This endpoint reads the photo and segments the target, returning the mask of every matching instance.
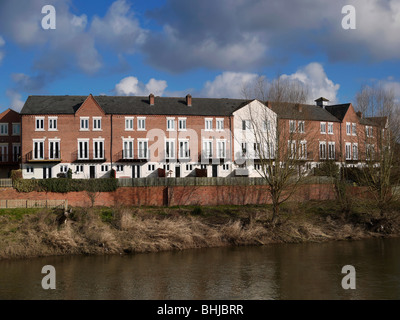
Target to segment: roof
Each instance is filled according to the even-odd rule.
[[[278,117],[286,119],[312,120],[319,121],[339,122],[339,120],[325,109],[321,107],[316,105],[302,104],[292,103],[272,102],[268,102],[268,104],[275,113],[277,113]]]
[[[228,116],[251,101],[247,100],[233,99],[192,98],[192,106],[187,106],[185,98],[161,97],[155,97],[155,106],[150,106],[149,101],[149,97],[127,96],[93,96],[106,114],[148,115],[191,115],[214,116]],[[50,114],[74,114],[88,97],[86,96],[29,96],[21,111],[21,115]]]
[[[341,121],[343,121],[344,118],[350,106],[350,103],[346,103],[346,104],[333,105],[329,105],[325,106],[325,110],[327,111]]]
[[[388,118],[386,117],[366,117],[365,119],[374,125],[379,126],[384,128],[387,124]]]

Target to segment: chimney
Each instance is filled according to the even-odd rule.
[[[317,106],[321,107],[325,109],[325,106],[327,106],[329,101],[329,100],[323,97],[321,97],[315,100]]]
[[[355,113],[357,114],[356,115],[360,118],[362,118],[362,113],[363,112],[359,111]]]
[[[191,107],[192,105],[192,97],[189,93],[186,97],[186,102],[187,106]]]
[[[154,94],[151,93],[149,96],[149,102],[150,106],[154,106],[155,102]]]
[[[296,106],[298,110],[298,112],[300,112],[301,114],[302,110],[302,105],[300,104],[296,104]]]

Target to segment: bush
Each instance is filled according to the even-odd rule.
[[[37,191],[64,193],[68,192],[81,191],[102,192],[106,192],[115,191],[118,187],[118,180],[114,179],[53,179],[33,180],[29,180],[19,179],[14,184],[14,188],[19,192],[28,192]]]
[[[72,179],[72,170],[70,167],[67,172],[67,177],[68,179]]]
[[[22,170],[20,169],[18,170],[11,170],[10,178],[14,181],[20,179],[22,179]]]
[[[111,169],[110,176],[111,178],[115,179],[116,177],[116,173],[115,169]]]

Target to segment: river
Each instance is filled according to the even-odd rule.
[[[150,300],[189,299],[193,300],[224,299],[373,299],[400,299],[400,239],[370,239],[358,241],[346,241],[322,243],[288,244],[278,244],[256,247],[215,248],[156,253],[115,256],[70,256],[0,261],[0,299],[133,299]],[[43,265],[53,265],[56,271],[56,289],[43,290],[41,283],[44,276],[41,272]],[[342,289],[342,279],[347,275],[340,272],[345,264],[355,267],[355,279],[356,289]]]

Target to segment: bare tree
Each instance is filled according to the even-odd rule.
[[[250,160],[256,159],[257,163],[257,170],[259,174],[266,182],[272,203],[272,223],[276,224],[279,220],[280,206],[294,195],[300,182],[303,178],[305,173],[303,166],[308,159],[307,146],[305,136],[305,121],[300,122],[285,120],[280,121],[279,116],[274,118],[272,110],[265,105],[264,108],[250,108],[247,117],[249,119],[248,128],[249,135],[240,138],[251,142],[254,146],[253,150],[243,150],[243,156]],[[264,103],[274,105],[280,108],[300,108],[307,100],[308,95],[307,90],[298,83],[287,80],[283,80],[280,77],[267,85],[264,79],[260,78],[253,88],[255,90],[243,90],[244,95],[248,100],[251,96],[261,98]],[[265,98],[268,98],[272,102],[267,102]]]

